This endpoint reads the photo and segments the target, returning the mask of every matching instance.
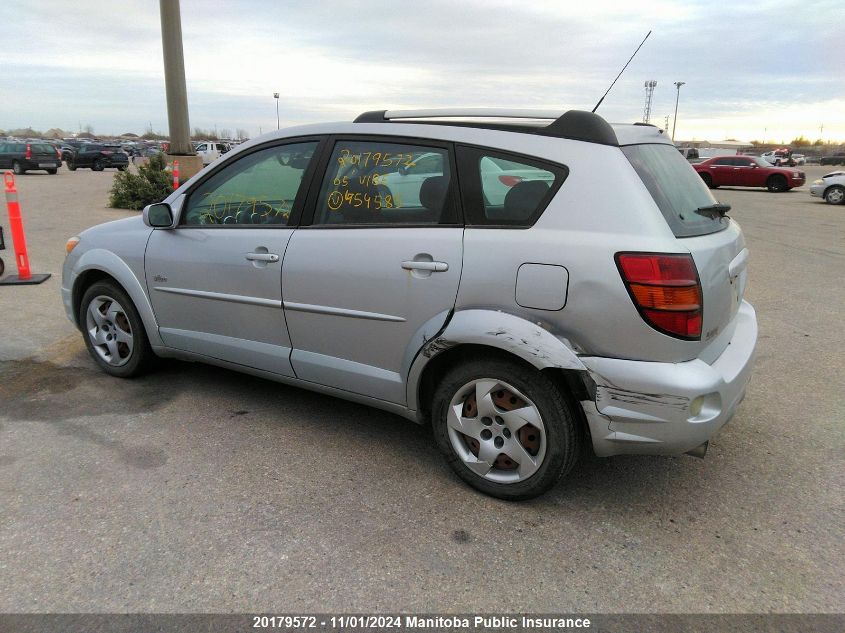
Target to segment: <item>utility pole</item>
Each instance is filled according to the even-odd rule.
[[[181,24],[181,17],[179,0],[160,0],[160,12],[165,80],[170,138],[169,155],[182,157],[195,155],[190,140],[190,135]],[[180,161],[183,173],[188,176],[193,174],[186,173],[189,161]]]
[[[673,83],[675,84],[677,91],[676,96],[676,100],[674,117],[673,122],[672,141],[674,142],[675,133],[677,121],[677,116],[679,96],[680,87],[685,84],[685,82],[677,81]]]

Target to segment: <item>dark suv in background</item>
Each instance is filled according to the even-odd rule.
[[[15,174],[19,175],[31,170],[45,170],[49,174],[56,174],[58,169],[61,165],[61,158],[57,150],[47,142],[26,142],[12,141],[0,143],[0,169],[12,169]]]
[[[78,151],[71,156],[67,162],[67,166],[69,170],[74,171],[78,168],[90,168],[94,171],[101,171],[108,167],[115,167],[122,172],[128,168],[128,155],[118,146],[90,143],[81,146]]]

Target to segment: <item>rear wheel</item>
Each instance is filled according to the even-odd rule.
[[[766,185],[770,192],[783,192],[788,190],[788,185],[787,181],[785,177],[780,175],[773,175],[768,178]]]
[[[830,204],[837,205],[845,204],[845,187],[836,185],[830,187],[825,191],[824,196],[825,201]]]
[[[18,161],[14,161],[12,165],[13,170],[14,174],[19,175],[25,174],[27,170],[23,168],[22,164]]]
[[[46,170],[48,174],[53,175],[57,174],[58,169],[48,169]]]
[[[580,436],[572,406],[550,379],[540,372],[511,361],[496,359],[482,359],[456,366],[445,375],[435,393],[432,411],[433,434],[448,463],[461,479],[486,494],[508,500],[520,500],[535,497],[547,491],[575,465],[579,451]]]
[[[67,163],[67,167],[69,171],[76,171],[77,168],[75,164],[72,160],[68,160]]]
[[[712,189],[713,187],[712,177],[708,174],[702,172],[701,177],[703,181],[707,187]]]
[[[92,170],[95,171],[103,171],[105,167],[105,166],[104,162],[100,159],[96,159],[93,164],[92,166]]]
[[[133,377],[146,371],[153,363],[155,356],[150,346],[141,318],[131,300],[122,288],[111,282],[97,282],[87,289],[80,303],[79,322],[83,329],[86,345],[91,356],[104,371],[113,376],[125,378]]]
[[[127,166],[118,166],[118,168],[117,169],[122,172],[127,170]]]

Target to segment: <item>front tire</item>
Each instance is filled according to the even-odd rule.
[[[513,361],[491,358],[464,363],[447,372],[435,391],[432,413],[433,435],[449,466],[468,484],[486,494],[506,500],[522,500],[535,497],[547,491],[572,469],[579,455],[581,439],[574,410],[565,396],[546,375]]]
[[[66,165],[69,171],[76,171],[77,168],[75,164],[72,160],[68,160]]]
[[[15,175],[22,175],[26,173],[26,169],[23,168],[22,164],[18,161],[14,161],[12,165],[12,168]]]
[[[775,175],[769,177],[766,184],[767,188],[770,192],[783,192],[788,190],[788,184],[785,176]]]
[[[151,348],[140,316],[128,295],[115,283],[103,281],[94,284],[86,290],[81,301],[78,321],[82,329],[88,351],[103,371],[113,376],[124,378],[129,378],[142,374],[152,366],[155,356]]]
[[[95,171],[103,171],[105,167],[105,166],[102,160],[98,159],[96,160],[95,160],[92,166],[92,170]]]
[[[827,189],[824,194],[824,198],[827,203],[834,205],[840,205],[845,204],[845,187],[834,185]]]

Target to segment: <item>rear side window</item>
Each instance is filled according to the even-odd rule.
[[[30,145],[34,153],[54,153],[56,152],[55,148],[51,145],[44,143],[35,143]]]
[[[529,227],[536,222],[568,174],[568,169],[564,166],[548,164],[531,158],[509,155],[479,148],[459,147],[458,152],[463,192],[465,199],[465,209],[468,225],[487,226]]]
[[[642,144],[622,147],[623,152],[648,190],[676,237],[689,237],[703,235],[720,231],[728,226],[728,219],[723,217],[713,217],[712,213],[701,213],[696,211],[716,204],[716,201],[701,178],[688,162],[678,153],[672,145],[664,144]]]
[[[335,146],[328,165],[315,210],[313,225],[431,225],[455,223],[455,212],[450,193],[451,177],[449,154],[448,149],[413,144],[378,141],[340,140]]]

